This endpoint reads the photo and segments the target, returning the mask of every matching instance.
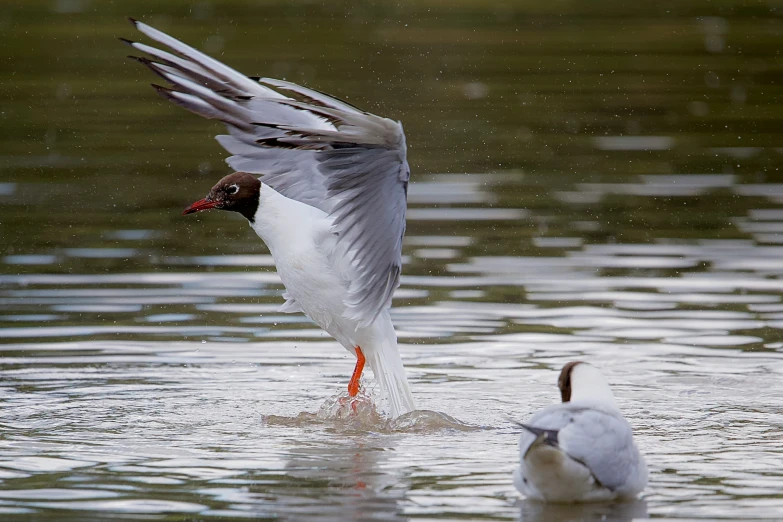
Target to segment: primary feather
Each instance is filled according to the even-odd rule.
[[[141,22],[132,20],[135,26],[149,38],[169,48],[170,52],[136,42],[126,42],[148,56],[139,60],[168,82],[168,86],[155,86],[160,94],[175,103],[205,118],[216,119],[226,124],[229,133],[216,138],[231,155],[226,161],[236,170],[260,175],[261,181],[287,197],[324,211],[331,217],[341,255],[349,259],[352,275],[344,314],[362,327],[368,326],[390,305],[393,292],[399,286],[409,173],[404,132],[398,122],[370,114],[325,94],[284,81],[266,78],[252,79],[168,35]],[[279,91],[294,94],[296,98],[288,96]]]

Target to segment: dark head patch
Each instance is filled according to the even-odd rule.
[[[573,361],[566,364],[561,371],[558,380],[558,384],[561,394],[561,398],[563,403],[569,402],[571,398],[571,390],[572,392],[571,384],[572,370],[578,365],[582,363],[582,361]]]
[[[261,183],[256,176],[242,172],[236,172],[223,178],[212,187],[206,199],[217,202],[216,209],[238,212],[253,223],[259,203],[259,198]]]

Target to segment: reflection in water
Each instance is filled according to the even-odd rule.
[[[600,503],[576,504],[546,504],[530,500],[521,500],[520,505],[520,522],[629,522],[635,519],[648,518],[646,502],[642,500],[626,502],[604,504]]]
[[[336,521],[383,520],[395,520],[399,514],[401,502],[410,486],[410,482],[404,471],[387,465],[386,456],[393,448],[393,441],[386,440],[378,447],[379,441],[370,436],[342,438],[338,435],[329,443],[308,444],[292,448],[284,470],[285,480],[271,491],[262,485],[258,487],[259,492],[268,495],[278,493],[274,512],[292,518],[307,518],[318,512],[319,519]],[[291,495],[292,488],[296,491],[296,495]]]

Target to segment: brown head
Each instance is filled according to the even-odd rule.
[[[252,222],[258,208],[261,183],[256,177],[248,173],[236,172],[223,178],[213,186],[206,198],[195,202],[183,211],[183,215],[211,209],[217,209],[238,212]]]
[[[561,371],[558,380],[558,386],[560,390],[562,402],[565,403],[571,401],[572,388],[572,384],[571,380],[573,371],[576,366],[582,363],[581,361],[573,361],[566,364]]]

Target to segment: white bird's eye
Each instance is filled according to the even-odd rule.
[[[230,195],[234,195],[238,193],[239,189],[238,185],[234,184],[228,187],[227,192]]]

